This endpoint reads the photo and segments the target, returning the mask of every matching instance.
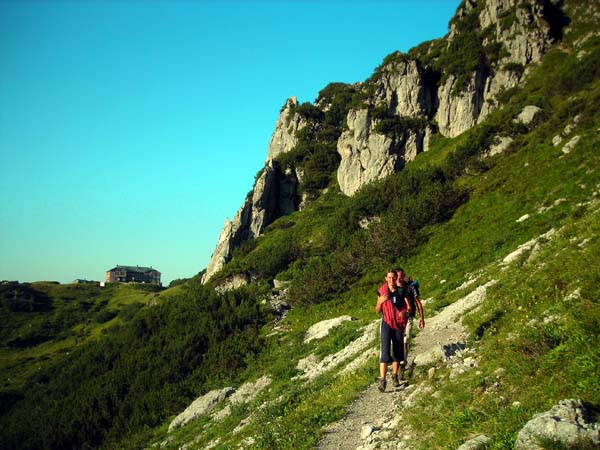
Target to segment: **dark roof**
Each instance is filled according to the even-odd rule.
[[[133,266],[127,266],[117,265],[117,266],[107,271],[109,271],[110,272],[117,269],[124,269],[128,271],[134,272],[143,273],[154,271],[160,273],[158,270],[151,267]]]

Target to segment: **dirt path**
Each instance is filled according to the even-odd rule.
[[[395,411],[401,392],[404,388],[388,388],[384,394],[378,391],[376,383],[373,383],[351,406],[347,415],[341,420],[328,427],[325,435],[316,448],[322,450],[356,449],[363,445],[363,441],[375,432],[385,429],[389,429],[392,424]]]
[[[388,390],[384,393],[379,392],[375,380],[350,407],[346,416],[328,427],[325,435],[316,447],[319,450],[365,450],[375,448],[388,448],[384,445],[380,446],[376,441],[392,437],[400,418],[399,412],[405,399],[414,391],[412,386],[403,385],[399,388],[393,389],[388,376]],[[448,306],[435,316],[426,321],[426,327],[418,333],[409,352],[409,366],[424,365],[443,357],[445,349],[460,346],[465,341],[466,335],[459,319],[468,311],[477,306],[485,299],[487,288],[495,282],[491,281],[477,288],[460,300]],[[395,440],[400,441],[403,437],[397,436]],[[392,448],[404,448],[397,444]],[[419,322],[415,319],[415,325]]]

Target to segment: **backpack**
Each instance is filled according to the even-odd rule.
[[[420,297],[419,288],[419,284],[418,280],[413,280],[409,285],[414,287],[415,291],[417,297]]]
[[[410,314],[411,318],[416,316],[416,306],[415,297],[420,297],[419,288],[419,284],[418,280],[413,280],[408,283],[407,296],[410,302],[412,310]]]

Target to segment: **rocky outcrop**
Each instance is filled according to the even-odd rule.
[[[559,1],[541,2],[533,0],[487,0],[483,3],[469,0],[462,3],[450,25],[450,33],[441,41],[434,41],[428,48],[437,52],[424,57],[395,55],[367,82],[354,84],[355,91],[367,95],[356,108],[350,110],[337,144],[337,151],[342,158],[336,176],[341,190],[345,195],[353,195],[364,185],[384,178],[398,171],[420,153],[428,150],[431,136],[436,132],[448,137],[455,137],[479,123],[498,106],[498,99],[504,91],[516,87],[527,73],[529,64],[538,62],[560,34],[564,22]],[[232,221],[226,222],[204,277],[204,282],[217,272],[231,256],[232,250],[243,241],[260,235],[268,224],[280,216],[302,208],[306,204],[298,198],[298,186],[302,181],[302,166],[284,173],[273,164],[274,158],[292,150],[298,143],[297,133],[309,124],[309,119],[297,112],[299,105],[296,97],[290,97],[281,109],[268,147],[266,167],[257,180],[253,190]],[[497,47],[498,51],[489,55],[490,61],[482,62],[465,82],[464,74],[446,73],[444,67],[435,69],[435,58],[449,56],[442,53],[466,29],[461,21],[474,13],[479,23],[477,30],[483,49]],[[388,118],[423,121],[421,126],[408,126],[402,132],[395,128],[393,133],[378,131],[379,113],[383,108]],[[503,152],[510,144],[508,137],[499,138],[498,145],[488,149],[488,154]],[[328,98],[315,105],[323,112],[332,107]],[[569,153],[576,141],[565,148],[564,153]],[[553,142],[558,145],[562,139],[559,135]],[[317,130],[319,125],[311,120]]]
[[[481,109],[477,121],[479,124],[487,115],[498,107],[498,96],[507,90],[515,87],[518,85],[521,78],[521,74],[513,69],[501,67],[493,69],[488,75],[483,90],[483,97]]]
[[[518,85],[525,66],[538,62],[553,43],[556,24],[552,24],[547,17],[550,11],[558,11],[551,4],[543,5],[539,2],[516,0],[487,0],[479,14],[480,29],[484,31],[483,47],[500,43],[503,49],[500,59],[491,67],[473,73],[469,86],[463,89],[461,95],[451,95],[456,79],[451,73],[443,85],[439,87],[437,95],[436,118],[439,125],[439,132],[446,136],[454,137],[481,121],[498,106],[497,99],[502,92]],[[457,18],[462,18],[476,7],[476,2],[466,1],[457,12]],[[457,21],[453,21],[447,40],[452,41],[458,32]]]
[[[545,16],[548,12],[538,3],[513,0],[488,0],[479,14],[481,29],[486,31],[483,45],[500,44],[504,50],[500,59],[490,67],[483,67],[473,72],[466,86],[457,87],[457,83],[461,82],[456,74],[442,74],[442,83],[437,87],[427,83],[424,70],[418,61],[406,57],[392,62],[382,68],[375,81],[375,90],[370,103],[376,107],[387,106],[389,113],[399,118],[412,118],[435,119],[441,134],[448,137],[455,137],[479,123],[498,106],[498,97],[503,91],[517,86],[523,74],[523,66],[539,61],[552,43],[552,28]],[[369,108],[349,111],[346,129],[338,140],[338,152],[342,157],[337,176],[341,191],[351,196],[361,187],[370,182],[384,178],[400,169],[403,164],[414,159],[418,153],[427,150],[432,129],[428,128],[421,132],[407,130],[404,136],[395,138],[376,133]],[[447,41],[453,40],[458,32],[456,22],[476,8],[476,2],[465,2],[458,12]]]
[[[370,109],[359,109],[349,111],[347,118],[348,129],[343,132],[338,140],[337,150],[341,157],[341,161],[336,174],[341,191],[347,195],[353,195],[360,187],[371,182],[382,179],[396,172],[407,162],[411,161],[420,153],[427,149],[432,130],[428,127],[422,130],[415,130],[407,128],[401,136],[390,136],[379,133],[375,130],[376,122],[371,117]]]
[[[219,236],[215,250],[212,255],[202,279],[202,283],[208,281],[214,274],[220,270],[229,259],[233,249],[241,243],[245,237],[243,231],[247,228],[247,224],[249,220],[250,208],[250,204],[246,201],[238,211],[233,220],[226,219],[222,230]]]
[[[533,124],[535,120],[539,117],[543,110],[539,107],[534,105],[528,105],[523,108],[521,113],[513,120],[516,123],[520,123],[524,125],[529,126]]]
[[[389,136],[376,131],[377,121],[372,118],[372,108],[350,110],[347,116],[347,128],[338,139],[337,150],[341,157],[337,177],[341,190],[347,195],[352,195],[363,185],[386,177],[398,171],[405,163],[413,160],[420,153],[428,149],[429,139],[433,131],[430,126],[422,129],[407,129],[400,135]],[[373,107],[384,108],[390,116],[401,118],[429,118],[432,114],[434,105],[432,91],[427,85],[424,71],[418,61],[407,57],[394,62],[384,68],[375,81],[375,91],[371,100]]]
[[[488,38],[484,41],[484,45],[494,41],[503,43],[508,53],[500,62],[504,63],[510,62],[525,65],[539,61],[553,42],[551,25],[546,17],[547,12],[551,5],[544,5],[540,2],[517,0],[487,0],[479,15],[479,19],[482,30],[487,28],[493,31]]]
[[[339,317],[322,321],[315,324],[310,327],[307,331],[304,339],[304,343],[307,343],[313,340],[317,339],[321,339],[327,336],[330,330],[340,325],[344,322],[352,319],[349,315],[344,315]]]
[[[533,105],[526,105],[523,109],[513,120],[514,123],[518,123],[530,128],[532,128],[539,124],[543,115],[543,111],[540,107]],[[495,136],[491,146],[484,153],[484,157],[488,157],[503,153],[505,151],[513,144],[513,138],[509,136],[500,136]]]
[[[373,341],[376,335],[375,331],[378,327],[380,321],[374,321],[362,328],[362,335],[353,341],[343,349],[334,354],[330,354],[321,360],[315,354],[311,354],[304,358],[298,361],[296,368],[303,373],[293,378],[307,381],[311,381],[328,371],[355,357],[369,347]]]
[[[558,7],[549,2],[538,2],[534,0],[486,0],[478,16],[481,30],[485,31],[484,45],[494,42],[501,42],[507,50],[500,62],[505,63],[511,62],[525,65],[539,61],[554,40],[553,35],[557,32],[553,28],[562,24],[551,23],[547,16],[552,13],[557,16]],[[455,18],[461,18],[473,11],[479,2],[469,1],[464,2],[457,11]],[[453,39],[458,32],[457,21],[453,20],[450,27],[449,40]]]
[[[228,387],[223,389],[211,391],[204,395],[198,398],[187,408],[173,420],[169,426],[168,431],[170,432],[177,428],[181,427],[213,410],[216,406],[226,398],[235,392],[234,388]]]
[[[222,230],[215,250],[212,255],[202,280],[203,284],[209,280],[215,273],[219,271],[230,258],[234,248],[240,245],[243,241],[260,236],[264,230],[272,221],[281,216],[291,213],[297,209],[296,191],[298,182],[294,172],[290,171],[282,172],[278,165],[272,160],[268,160],[262,172],[256,180],[252,193],[247,198],[232,221],[227,220]]]
[[[214,290],[222,294],[226,292],[231,290],[235,290],[248,284],[250,280],[248,275],[244,274],[235,274],[230,276],[218,283]]]
[[[351,110],[347,117],[348,130],[344,131],[338,141],[337,150],[341,157],[341,161],[338,169],[337,176],[341,191],[347,195],[352,195],[363,185],[372,181],[384,178],[397,171],[401,164],[399,149],[393,138],[372,131],[372,123],[368,108],[359,110]]]
[[[484,435],[481,435],[469,440],[461,445],[457,450],[482,450],[486,448],[490,440],[490,438]]]
[[[538,62],[554,42],[552,25],[546,17],[549,11],[556,8],[550,3],[545,6],[538,2],[515,0],[487,0],[478,17],[483,30],[487,29],[493,31],[483,41],[484,46],[497,42],[502,44],[505,51],[499,61],[496,68],[489,74],[484,91],[484,101],[479,122],[490,112],[497,107],[497,99],[499,94],[506,90],[517,86],[523,74],[510,68],[511,64],[523,68],[529,64]]]
[[[439,87],[437,96],[435,120],[436,120],[441,134],[450,137],[454,137],[469,129],[476,124],[483,106],[484,98],[484,90],[486,82],[485,72],[481,71],[477,71],[473,76],[467,87],[459,93],[455,93],[455,84],[458,78],[454,75],[449,75],[443,85]]]
[[[294,111],[298,104],[296,97],[291,97],[286,102],[280,112],[268,149],[265,167],[257,178],[251,192],[232,220],[227,219],[221,232],[215,249],[208,264],[206,271],[202,279],[203,283],[207,282],[213,275],[219,271],[230,258],[234,249],[244,241],[260,236],[266,227],[278,217],[289,214],[299,209],[299,200],[297,196],[299,180],[302,173],[298,170],[286,169],[284,172],[274,160],[276,156],[289,151],[297,144],[296,132],[304,127],[307,123],[305,119]]]
[[[570,399],[561,401],[549,411],[535,415],[518,434],[515,444],[515,450],[543,450],[544,446],[544,441],[557,442],[565,446],[572,447],[584,443],[592,444],[596,446],[600,446],[600,424],[598,420],[598,410],[590,407],[579,400]]]
[[[508,149],[511,145],[513,141],[513,138],[506,136],[496,136],[493,141],[492,145],[486,151],[484,156],[489,157],[497,155],[502,153]]]
[[[256,398],[262,391],[270,385],[272,381],[270,377],[265,375],[253,382],[246,382],[231,394],[228,398],[228,404],[221,410],[212,415],[213,420],[218,422],[229,416],[233,407],[249,402]]]
[[[267,162],[280,154],[290,151],[298,142],[296,135],[297,131],[303,128],[307,123],[305,119],[293,111],[298,105],[297,97],[290,97],[286,102],[280,111],[280,114],[276,123],[274,132],[269,143],[267,155]]]
[[[431,116],[433,106],[432,99],[432,91],[426,86],[425,79],[422,67],[416,60],[412,60],[407,58],[393,64],[385,70],[378,79],[375,95],[375,104],[384,104],[388,106],[390,111],[400,117],[414,117]]]

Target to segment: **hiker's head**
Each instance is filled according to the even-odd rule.
[[[403,268],[397,268],[399,269],[394,269],[397,275],[397,281],[401,282],[402,281],[403,281],[405,277],[405,273]]]
[[[386,272],[385,280],[389,283],[387,284],[395,283],[397,279],[397,274],[395,270],[391,269]]]

